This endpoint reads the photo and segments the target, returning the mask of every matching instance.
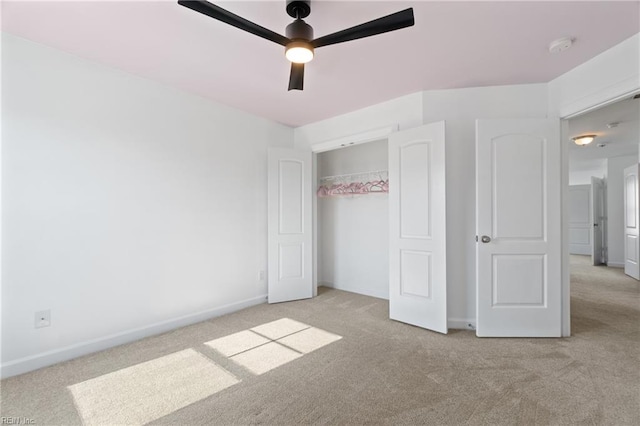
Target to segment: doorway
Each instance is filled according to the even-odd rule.
[[[350,143],[327,142],[314,156],[318,196],[313,201],[335,197],[338,201],[362,199],[369,200],[354,209],[347,209],[348,203],[337,208],[333,203],[320,206],[326,215],[319,226],[316,213],[314,240],[321,245],[316,245],[315,256],[323,252],[320,262],[316,261],[314,271],[324,270],[314,281],[338,288],[389,299],[389,318],[391,319],[447,334],[445,151],[445,121],[440,121],[397,132],[388,131],[375,138],[352,138]],[[380,246],[359,244],[355,248],[364,252],[348,265],[344,265],[344,257],[351,258],[355,252],[336,254],[342,247],[335,243],[342,231],[351,236],[363,236],[367,242],[373,240]],[[323,165],[324,159],[318,159],[317,153],[367,142],[366,146],[348,151],[335,151]],[[354,270],[357,276],[352,282],[342,280],[339,269],[349,271],[341,276],[352,277]],[[345,215],[335,216],[342,210],[347,210],[349,220],[344,221]],[[354,241],[350,239],[345,245],[348,250]],[[380,274],[370,272],[381,266]],[[327,211],[333,223],[327,224]],[[375,280],[376,288],[366,282]],[[393,184],[393,190],[389,193],[389,181]],[[384,196],[377,201],[371,196]],[[341,221],[348,226],[335,226]],[[379,140],[379,145],[371,144]],[[382,215],[373,214],[375,210]]]
[[[386,138],[365,143],[338,148],[316,154],[317,181],[315,186],[317,199],[317,279],[318,285],[389,300],[389,254],[388,143]]]
[[[625,248],[624,169],[638,163],[640,99],[628,98],[568,120],[567,125],[569,139],[586,135],[596,136],[590,144],[580,146],[570,142],[569,153],[569,254],[590,256],[593,264],[604,264],[609,267],[623,268],[625,264]]]
[[[563,136],[568,145],[568,213],[569,231],[566,262],[568,266],[568,277],[570,284],[566,293],[565,312],[568,312],[568,303],[571,296],[583,297],[585,280],[600,277],[600,283],[605,287],[624,276],[625,257],[625,212],[624,205],[625,191],[624,172],[627,167],[638,164],[640,137],[639,121],[640,111],[640,100],[630,95],[621,100],[573,117],[565,121]],[[594,185],[600,179],[604,188],[602,207],[600,213],[592,207],[590,212],[584,211],[572,212],[572,204],[577,204],[572,189],[579,189],[582,184],[593,193]],[[575,224],[577,215],[583,217],[588,228],[587,232],[582,231],[582,241],[588,244],[597,244],[595,238],[600,234],[602,238],[601,266],[594,268],[597,252],[579,254],[572,250],[571,244],[576,242]],[[587,134],[595,135],[593,142],[584,146],[579,146],[571,142],[571,138]],[[569,320],[567,315],[564,320],[567,326]],[[572,317],[580,312],[572,312]]]

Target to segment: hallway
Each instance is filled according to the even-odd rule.
[[[640,335],[640,282],[624,274],[623,269],[603,266],[591,266],[591,256],[571,255],[571,329],[573,337],[583,337],[596,335],[600,338],[626,337],[633,338],[636,349]],[[636,350],[636,356],[640,353]]]

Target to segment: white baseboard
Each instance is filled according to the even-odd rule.
[[[465,319],[461,318],[449,318],[447,322],[449,330],[450,329],[475,330],[476,326],[475,319],[471,319],[469,318]]]
[[[625,267],[624,263],[614,262],[609,261],[608,263],[607,261],[607,266],[610,267],[619,268],[623,268]]]
[[[389,299],[388,295],[383,292],[377,291],[373,291],[369,289],[365,288],[352,287],[348,286],[335,285],[334,283],[326,282],[318,282],[318,286],[321,286],[349,292],[382,299],[387,300]]]
[[[0,377],[5,378],[21,374],[75,358],[162,333],[217,317],[266,302],[267,295],[262,295],[257,297],[226,305],[156,323],[150,325],[129,330],[103,337],[94,339],[57,349],[52,350],[7,362],[1,365]]]
[[[591,247],[590,246],[576,245],[571,245],[570,243],[569,248],[569,254],[578,255],[591,255],[592,251]]]

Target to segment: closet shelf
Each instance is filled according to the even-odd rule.
[[[365,178],[371,175],[379,175],[388,178],[388,170],[378,170],[376,171],[371,171],[354,173],[338,175],[326,176],[320,178],[321,181],[326,180],[334,180],[348,178],[358,178],[363,177]]]

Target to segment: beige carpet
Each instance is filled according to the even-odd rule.
[[[334,290],[323,290],[319,296],[311,300],[273,305],[264,305],[2,381],[1,416],[30,417],[39,425],[74,425],[83,423],[73,394],[85,383],[98,383],[155,363],[177,353],[207,357],[195,367],[210,372],[211,387],[200,391],[204,398],[189,404],[175,404],[174,411],[149,422],[153,425],[324,424],[553,424],[638,425],[640,417],[640,285],[617,269],[589,266],[585,257],[572,257],[572,307],[573,337],[565,339],[480,339],[468,331],[454,331],[445,336],[388,320],[387,301]],[[217,340],[286,318],[310,326],[298,332],[318,329],[313,337],[329,343],[308,349],[310,340],[299,341],[305,335],[249,337],[264,346],[275,344],[268,339],[278,339],[297,347],[298,356],[262,374],[256,374],[233,360],[238,355],[236,338]],[[182,381],[174,377],[169,390],[155,388],[154,399],[179,400],[193,381],[201,389],[201,379]],[[123,423],[116,413],[98,413],[104,423]],[[219,377],[239,381],[226,387],[220,385]],[[230,376],[218,372],[223,368]]]
[[[239,382],[236,378],[206,357],[190,348],[133,366],[97,377],[68,387],[84,424],[89,425],[118,424],[143,425],[203,399]],[[173,392],[178,388],[181,392]]]

